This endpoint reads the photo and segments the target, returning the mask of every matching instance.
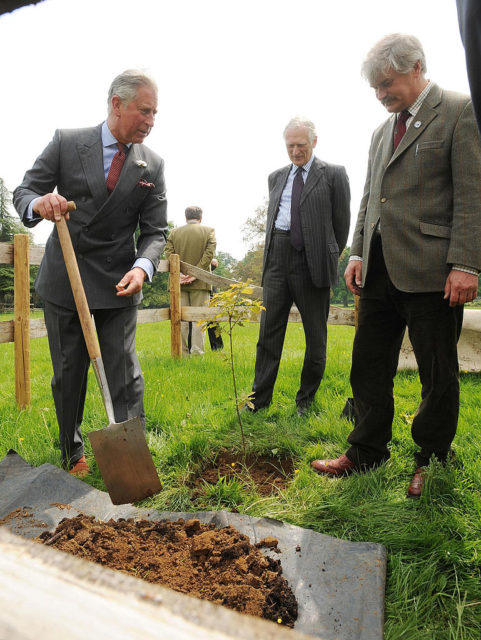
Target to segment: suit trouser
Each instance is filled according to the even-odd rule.
[[[205,332],[198,326],[196,322],[181,322],[182,353],[186,355],[190,353],[199,355],[204,354],[204,350]],[[185,290],[181,289],[181,306],[207,306],[209,301],[209,291],[204,289],[193,289]],[[189,336],[190,338],[190,347],[189,344]]]
[[[445,292],[423,293],[406,293],[394,288],[386,270],[380,239],[374,241],[370,270],[359,303],[358,324],[352,355],[351,382],[355,408],[355,427],[347,439],[351,446],[345,454],[358,466],[373,466],[388,459],[390,454],[387,446],[392,437],[392,423],[394,415],[393,383],[396,373],[402,340],[407,326],[418,366],[421,385],[421,402],[413,419],[411,431],[413,440],[421,449],[415,455],[417,466],[426,466],[432,454],[442,461],[446,459],[456,432],[459,409],[459,368],[457,354],[457,343],[462,327],[463,307],[451,307],[443,297]]]
[[[327,321],[329,313],[330,295],[330,287],[317,288],[313,285],[304,249],[299,252],[291,246],[288,233],[274,232],[263,278],[263,305],[266,309],[261,313],[260,329],[257,349],[253,387],[255,408],[267,407],[271,401],[281,357],[290,309],[294,301],[301,315],[306,343],[306,347],[299,389],[296,396],[296,405],[307,405],[311,403],[322,379],[326,363]]]
[[[84,445],[80,427],[82,422],[87,384],[87,377],[90,361],[77,312],[45,302],[45,319],[54,374],[51,383],[59,428],[60,441],[63,463],[67,467],[76,462],[84,453]],[[120,422],[139,416],[145,429],[145,416],[143,402],[144,382],[139,362],[135,350],[135,340],[137,313],[137,306],[123,308],[92,310],[116,421]],[[99,428],[107,424],[102,415],[102,423]]]

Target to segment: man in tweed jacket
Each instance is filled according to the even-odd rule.
[[[216,247],[215,229],[202,224],[202,208],[194,206],[186,207],[185,214],[186,224],[180,227],[175,228],[170,232],[165,249],[166,258],[175,253],[179,255],[180,260],[198,267],[206,271],[210,271]],[[210,296],[211,285],[193,276],[181,274],[181,305],[199,307],[208,305]],[[198,355],[204,354],[204,348],[205,334],[195,322],[187,322],[181,321],[182,351],[183,355],[193,354]]]
[[[368,173],[345,276],[348,287],[360,297],[358,327],[353,348],[351,378],[355,409],[354,428],[348,439],[350,446],[346,454],[335,460],[318,460],[311,463],[316,472],[338,475],[373,467],[388,459],[394,413],[393,386],[401,343],[407,326],[419,368],[422,399],[412,423],[412,436],[419,449],[415,455],[417,468],[408,490],[408,497],[420,497],[426,467],[433,456],[443,462],[447,459],[457,426],[459,406],[459,370],[457,356],[457,341],[462,328],[463,305],[476,297],[481,259],[481,148],[470,97],[443,90],[425,78],[426,65],[422,45],[412,36],[396,34],[384,38],[372,49],[363,65],[363,73],[391,116],[373,134],[369,155]]]
[[[253,411],[266,407],[270,404],[280,361],[290,308],[294,302],[301,314],[306,342],[306,348],[299,389],[296,396],[297,413],[302,416],[312,402],[322,379],[326,360],[327,320],[329,312],[330,289],[337,281],[339,256],[346,244],[350,222],[350,195],[349,182],[344,167],[328,164],[312,155],[317,142],[314,123],[301,118],[294,118],[285,126],[284,137],[291,164],[271,174],[268,180],[269,196],[262,282],[264,310],[261,318],[253,387]],[[297,209],[301,245],[296,248],[292,245],[291,206],[296,174],[299,170],[303,181],[299,203]]]

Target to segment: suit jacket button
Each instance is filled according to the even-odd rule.
[[[371,223],[371,229],[374,229],[376,227],[376,223]]]
[[[88,226],[84,228],[85,232],[87,232],[88,234],[89,230],[89,227]]]
[[[110,256],[106,258],[106,262],[109,263],[113,260],[112,259]]]
[[[380,201],[382,202],[380,203],[384,203],[388,200],[387,199],[386,197],[382,197]]]

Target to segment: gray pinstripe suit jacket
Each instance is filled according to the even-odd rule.
[[[306,256],[313,284],[317,287],[330,287],[336,284],[338,277],[338,258],[346,244],[350,223],[350,191],[348,178],[344,167],[329,164],[314,157],[302,194],[300,204],[300,213]],[[292,164],[272,173],[268,178],[269,196],[263,269],[265,269],[271,243],[275,220],[278,212],[280,201]]]
[[[31,222],[25,219],[29,203],[35,198],[58,189],[59,194],[76,202],[77,210],[70,214],[68,225],[90,309],[116,308],[139,304],[142,293],[129,297],[117,297],[115,286],[125,273],[131,269],[137,256],[148,258],[156,268],[165,243],[167,228],[165,188],[162,159],[144,145],[132,144],[115,190],[109,195],[105,182],[100,124],[91,128],[56,131],[51,142],[36,160],[32,169],[27,172],[21,185],[15,189],[13,199],[15,207],[25,225],[31,227],[43,220],[38,215]],[[45,252],[35,284],[36,290],[43,299],[66,308],[75,308],[56,228],[55,226],[46,244]],[[153,184],[153,187],[141,186],[140,180]],[[135,244],[134,237],[138,225],[140,234]]]
[[[406,292],[428,292],[443,291],[452,263],[481,269],[481,145],[470,99],[466,96],[443,90],[434,84],[393,155],[393,132],[395,121],[394,114],[374,132],[369,153],[368,172],[350,253],[363,257],[363,285],[368,271],[370,242],[380,220],[384,257],[389,276],[396,288]]]

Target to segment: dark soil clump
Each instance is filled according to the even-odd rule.
[[[231,526],[218,530],[214,524],[201,524],[199,519],[171,521],[125,520],[101,522],[82,514],[73,518],[64,518],[53,533],[45,532],[36,539],[45,544],[156,584],[161,584],[177,591],[229,607],[240,612],[260,617],[292,627],[297,617],[297,602],[282,573],[280,561],[264,556],[256,546],[276,547],[277,541],[273,538],[266,539],[266,544],[251,545],[248,537]]]

